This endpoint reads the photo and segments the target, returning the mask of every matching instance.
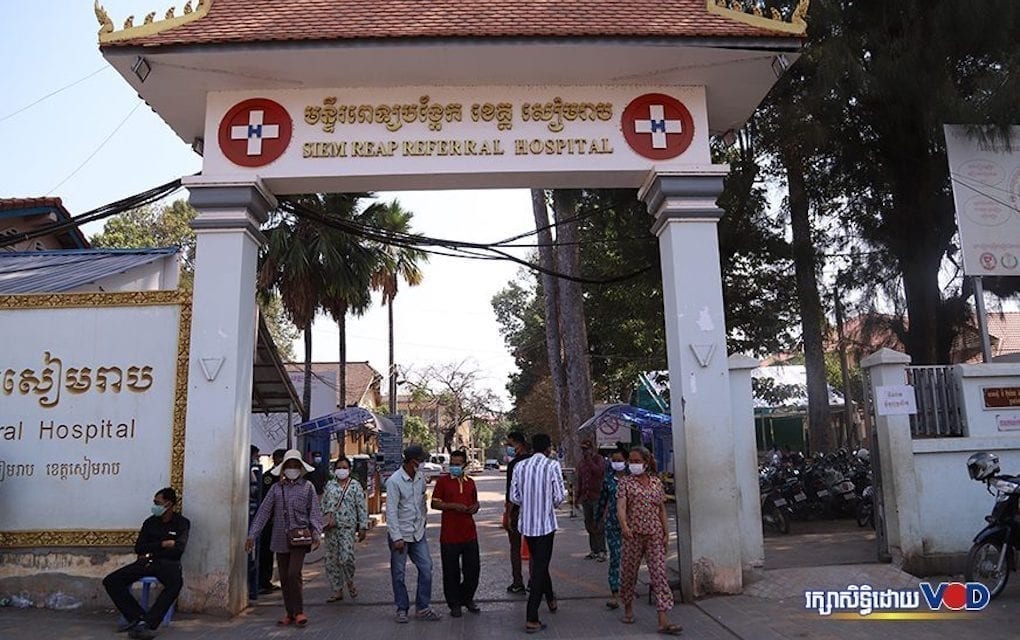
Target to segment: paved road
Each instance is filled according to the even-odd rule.
[[[507,594],[505,588],[510,581],[504,532],[498,528],[504,475],[489,473],[478,478],[483,507],[478,517],[483,558],[480,597],[483,613],[434,623],[414,622],[404,626],[393,623],[385,532],[376,529],[359,548],[359,602],[326,605],[327,589],[320,563],[311,564],[306,575],[306,597],[311,624],[307,629],[279,628],[272,623],[282,614],[279,596],[260,599],[258,604],[231,621],[182,613],[161,635],[169,640],[217,640],[231,638],[355,638],[359,640],[447,640],[451,637],[480,639],[523,637],[524,598]],[[933,640],[977,636],[1010,637],[1010,630],[1020,628],[1020,580],[1016,580],[990,608],[966,619],[922,622],[835,621],[804,611],[804,589],[843,589],[847,584],[866,583],[878,588],[916,586],[917,580],[885,564],[845,564],[837,566],[813,567],[793,566],[764,572],[761,579],[747,587],[745,596],[707,598],[694,605],[678,605],[673,619],[685,627],[684,637],[717,640],[872,639],[881,635],[904,640]],[[549,627],[540,637],[551,639],[615,639],[621,636],[655,636],[655,611],[643,601],[636,607],[637,623],[628,627],[619,622],[619,613],[604,608],[606,565],[582,559],[588,549],[581,519],[562,510],[553,570],[562,604],[557,615],[542,613]],[[0,638],[18,640],[119,638],[112,633],[115,617],[112,612],[70,612],[0,609]],[[855,531],[839,525],[822,525],[792,537],[768,539],[769,566],[784,554],[802,564],[809,559],[843,558],[849,560],[866,549]],[[433,595],[438,608],[444,611],[437,548],[433,548],[436,568]],[[437,541],[438,515],[428,534]],[[852,553],[841,547],[846,544],[857,545]],[[414,572],[409,566],[408,584],[413,584]]]

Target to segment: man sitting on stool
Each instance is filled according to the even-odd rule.
[[[183,580],[180,560],[186,548],[191,522],[173,510],[179,501],[173,488],[163,488],[155,494],[152,507],[152,515],[144,521],[134,547],[138,557],[135,562],[112,573],[104,579],[103,584],[112,601],[128,623],[126,629],[132,639],[150,639],[181,591]],[[145,577],[155,577],[164,588],[148,612],[144,611],[130,591],[132,584]]]

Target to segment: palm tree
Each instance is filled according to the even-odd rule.
[[[286,315],[304,332],[304,379],[302,420],[310,419],[312,342],[311,327],[316,314],[321,310],[329,314],[341,328],[341,376],[344,372],[343,359],[345,348],[345,318],[348,311],[364,312],[370,304],[370,285],[372,276],[382,258],[380,249],[369,242],[333,227],[279,211],[274,213],[273,223],[265,232],[268,241],[261,252],[258,285],[263,296],[275,291],[279,293]],[[356,219],[359,214],[359,202],[370,194],[313,194],[295,197],[295,201],[329,218],[344,220]],[[343,385],[341,380],[339,392],[343,403]]]
[[[393,302],[397,294],[399,282],[402,278],[409,286],[417,286],[423,281],[423,275],[420,265],[428,260],[427,254],[423,251],[405,246],[389,244],[382,247],[383,257],[372,277],[372,288],[382,292],[382,303],[388,306],[389,374],[389,415],[396,415],[397,389],[395,359],[394,322]],[[392,233],[409,234],[413,213],[402,208],[398,200],[394,199],[390,203],[373,205],[365,211],[373,226]]]

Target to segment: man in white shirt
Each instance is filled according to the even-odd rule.
[[[557,461],[548,457],[552,444],[548,434],[536,434],[532,440],[533,455],[517,464],[511,481],[510,501],[519,506],[518,530],[525,537],[531,553],[531,590],[529,595],[525,630],[529,633],[535,633],[547,627],[539,619],[538,612],[542,599],[546,600],[550,613],[558,609],[549,571],[557,522],[554,509],[564,501],[565,493],[561,467]]]
[[[408,623],[409,598],[405,582],[406,561],[409,556],[418,573],[416,596],[416,619],[436,622],[442,617],[430,608],[432,581],[432,562],[426,536],[425,474],[417,470],[427,456],[421,446],[411,445],[403,453],[404,464],[386,481],[386,513],[388,536],[391,553],[390,565],[392,585],[397,611],[395,620],[399,623]]]

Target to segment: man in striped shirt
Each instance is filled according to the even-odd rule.
[[[543,597],[551,613],[558,609],[549,571],[557,522],[554,509],[564,501],[565,492],[561,468],[558,462],[548,457],[552,444],[548,434],[536,434],[532,440],[533,455],[517,464],[511,481],[510,501],[519,506],[518,530],[525,537],[531,553],[531,590],[529,595],[525,630],[529,633],[540,631],[546,627],[539,619],[538,612]]]

